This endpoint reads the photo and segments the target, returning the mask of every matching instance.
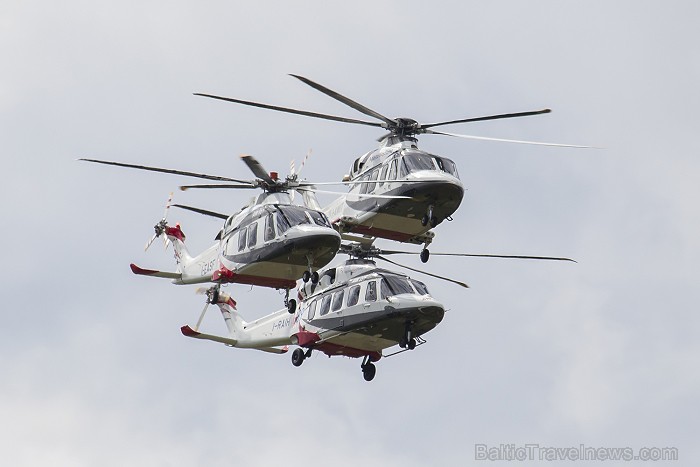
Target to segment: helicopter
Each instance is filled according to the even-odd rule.
[[[443,319],[446,310],[443,304],[432,296],[423,282],[393,271],[377,267],[375,258],[468,288],[467,284],[453,279],[411,268],[387,259],[383,255],[396,254],[416,254],[412,252],[381,250],[371,246],[371,242],[342,244],[340,252],[350,255],[350,259],[340,266],[324,268],[320,273],[320,280],[315,283],[303,283],[298,290],[300,306],[292,316],[284,309],[247,323],[236,309],[236,302],[217,285],[201,291],[207,295],[206,303],[195,326],[181,326],[183,336],[217,342],[233,347],[254,349],[280,354],[288,352],[290,344],[298,346],[292,353],[292,364],[298,368],[316,350],[329,356],[343,356],[362,359],[361,370],[366,381],[372,381],[376,374],[376,362],[382,358],[392,356],[415,348],[427,342],[422,336],[437,326]],[[209,304],[217,304],[230,334],[226,337],[199,331]],[[524,256],[444,253],[444,255],[573,261],[567,258]],[[402,349],[387,354],[382,352],[397,345]]]
[[[177,264],[177,273],[142,268],[132,263],[130,267],[134,274],[171,279],[173,283],[180,285],[206,283],[238,283],[284,289],[286,293],[284,302],[288,312],[293,313],[297,302],[289,297],[289,291],[296,287],[297,279],[314,282],[319,281],[317,269],[329,263],[336,254],[341,242],[340,236],[333,228],[323,212],[292,203],[289,191],[294,188],[309,190],[305,183],[296,181],[296,174],[289,175],[286,180],[281,180],[276,172],[268,173],[252,155],[242,155],[241,159],[257,178],[253,180],[241,180],[183,171],[92,159],[79,159],[88,162],[173,174],[218,181],[235,182],[226,188],[260,189],[264,191],[237,213],[230,215],[179,204],[172,206],[224,220],[223,226],[217,235],[213,245],[198,255],[190,254],[185,243],[185,236],[179,224],[170,227],[166,219],[172,197],[168,200],[163,218],[154,226],[155,233],[146,246],[146,250],[155,239],[162,236],[173,245]],[[210,187],[207,185],[180,186],[181,190]]]
[[[357,240],[363,237],[374,237],[422,245],[421,262],[427,262],[430,254],[427,246],[435,239],[432,229],[445,220],[452,220],[452,215],[459,207],[464,195],[464,187],[459,177],[456,164],[450,159],[428,153],[418,148],[417,136],[423,134],[442,135],[470,139],[550,146],[584,148],[588,146],[481,137],[437,131],[432,128],[445,125],[530,116],[551,113],[549,109],[476,117],[426,124],[422,124],[411,118],[389,118],[343,95],[302,76],[289,75],[334,99],[378,121],[366,121],[202,93],[194,93],[199,96],[288,113],[341,122],[383,128],[389,132],[379,138],[380,147],[357,158],[343,179],[350,187],[350,193],[389,195],[385,198],[339,198],[322,209],[339,232],[356,236],[345,236],[350,240]],[[321,210],[317,202],[313,206]]]

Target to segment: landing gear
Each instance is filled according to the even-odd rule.
[[[289,299],[289,289],[286,289],[286,292],[284,302],[285,306],[290,314],[294,314],[296,310],[296,306],[297,304],[295,299]]]
[[[317,284],[319,280],[319,276],[318,272],[312,272],[313,257],[307,255],[308,266],[308,270],[304,271],[302,278],[303,282],[306,283],[311,279],[312,284]]]
[[[412,326],[411,328],[412,322],[407,322],[404,335],[399,341],[399,346],[404,349],[411,350],[415,349],[417,342],[413,335]]]
[[[421,251],[420,256],[420,258],[423,263],[427,263],[427,262],[429,259],[430,253],[428,249],[426,248],[425,248]]]
[[[311,273],[310,271],[304,271],[303,275],[302,276],[302,280],[305,284],[306,283],[310,280],[311,280],[312,284],[317,284],[319,280],[319,276],[318,272],[315,272]]]
[[[365,356],[362,363],[361,368],[365,381],[372,381],[376,374],[376,367],[370,360],[370,356]]]
[[[422,226],[427,226],[429,223],[432,228],[436,227],[439,223],[439,220],[433,214],[433,209],[434,209],[433,205],[430,205],[426,214],[422,217],[421,222]]]
[[[291,358],[292,360],[292,364],[296,367],[300,367],[303,362],[306,356],[304,351],[302,348],[298,348],[293,351]]]
[[[292,363],[295,367],[299,367],[307,357],[308,358],[311,356],[312,348],[305,351],[301,348],[296,348],[292,354]]]

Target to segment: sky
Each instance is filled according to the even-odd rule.
[[[0,341],[0,447],[6,465],[104,466],[267,465],[401,466],[444,465],[542,465],[538,460],[518,462],[475,460],[476,446],[607,447],[676,447],[681,460],[653,465],[690,465],[700,461],[698,412],[700,401],[698,288],[700,252],[699,176],[700,37],[697,2],[607,1],[382,2],[86,1],[45,2],[6,0],[0,3],[0,146],[2,153],[0,230],[3,337]],[[87,157],[247,178],[251,175],[237,157],[247,152],[281,174],[312,150],[303,175],[311,181],[339,181],[357,156],[376,147],[379,130],[238,106],[191,95],[203,92],[362,119],[362,115],[295,80],[288,73],[301,74],[386,115],[429,122],[550,107],[552,114],[443,128],[457,133],[597,146],[592,150],[517,145],[424,135],[420,148],[455,160],[467,191],[453,222],[440,224],[431,251],[568,256],[577,264],[435,257],[426,265],[411,257],[404,263],[468,282],[470,290],[417,275],[449,311],[416,351],[380,360],[374,382],[363,381],[358,360],[315,355],[296,369],[289,358],[184,338],[178,327],[195,321],[204,303],[193,288],[131,275],[128,263],[169,270],[174,267],[171,250],[143,249],[171,191],[188,179],[76,162]],[[230,286],[242,314],[250,321],[280,308],[283,298],[276,290]],[[188,212],[170,212],[171,220],[180,222],[193,252],[210,246],[219,222]],[[177,193],[174,201],[231,213],[247,203],[248,193]],[[209,313],[202,328],[225,332],[217,313]],[[591,460],[569,465],[600,465]]]

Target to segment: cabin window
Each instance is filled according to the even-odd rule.
[[[365,301],[369,302],[373,302],[377,300],[377,298],[376,281],[371,281],[367,283],[367,287],[365,295]]]
[[[390,163],[390,169],[388,175],[388,179],[391,180],[396,180],[397,174],[397,169],[398,159],[392,159]]]
[[[365,182],[369,179],[369,177],[366,173],[366,175],[362,176],[359,181],[361,182],[360,185],[360,194],[365,194],[368,192],[368,188],[370,184]]]
[[[316,309],[316,300],[313,301],[309,303],[307,314],[308,320],[312,320],[314,318]]]
[[[274,216],[272,213],[268,213],[265,221],[265,225],[264,240],[267,241],[273,240],[275,236],[274,227]]]
[[[349,291],[348,295],[347,306],[353,306],[357,304],[359,300],[360,290],[360,285],[357,285],[350,288]]]
[[[256,245],[257,241],[257,222],[251,224],[248,228],[248,247],[253,247]]]
[[[380,170],[376,169],[371,173],[371,177],[370,177],[372,181],[376,181],[378,179],[379,171]],[[373,183],[369,183],[368,185],[367,192],[370,193],[374,191],[377,184]]]
[[[384,165],[381,171],[378,184],[380,187],[383,186],[384,182],[384,180],[386,180],[387,173],[388,171],[389,165]]]
[[[342,306],[344,295],[344,290],[335,293],[333,297],[332,310],[333,311],[339,311]]]
[[[246,237],[247,229],[242,227],[239,231],[238,251],[242,251],[246,246]]]
[[[405,294],[411,294],[415,293],[413,289],[406,278],[395,276],[384,276],[382,292],[385,297],[396,295]],[[386,284],[386,288],[384,288],[384,284]]]
[[[277,228],[277,230],[279,234],[280,235],[287,231],[290,227],[289,223],[282,213],[281,212],[277,212],[275,213]]]
[[[413,286],[419,295],[429,295],[428,289],[427,288],[424,283],[421,282],[416,280],[410,279],[410,281]]]
[[[324,316],[325,315],[329,312],[330,308],[331,300],[332,296],[330,295],[326,295],[322,300],[320,308],[320,316]]]

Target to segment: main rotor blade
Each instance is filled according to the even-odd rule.
[[[199,184],[197,185],[184,185],[179,187],[181,191],[185,191],[189,189],[221,189],[219,188],[228,189],[253,189],[258,187],[253,184]]]
[[[427,129],[433,127],[451,124],[473,122],[499,119],[512,118],[550,113],[552,109],[542,109],[542,110],[514,113],[494,115],[462,119],[448,121],[429,124],[421,124],[421,128]]]
[[[475,136],[458,134],[429,130],[424,131],[425,134],[435,134],[475,140],[493,141],[513,143],[548,146],[578,148],[585,148],[592,149],[595,147],[588,146],[553,143],[539,142],[520,140],[516,140],[497,138]]]
[[[558,261],[562,261],[577,262],[574,260],[569,258],[561,257],[536,256],[514,255],[504,255],[482,254],[449,253],[436,253],[430,252],[430,256],[436,255],[441,256],[454,256],[471,257],[494,258],[516,259],[539,260]],[[413,254],[419,254],[418,252]]]
[[[304,77],[290,73],[290,76],[294,77],[317,90],[339,101],[364,114],[381,120],[390,126],[397,125],[396,121],[387,117],[352,100],[334,91],[327,88]]]
[[[171,206],[187,210],[208,216],[218,218],[225,220],[230,216],[223,214],[212,211],[206,210],[199,208],[183,205],[178,204],[174,204]]]
[[[521,255],[506,255],[484,254],[451,253],[430,252],[430,256],[452,256],[471,257],[492,258],[515,259],[540,260],[561,261],[577,262],[574,260],[569,258],[559,257],[537,256]],[[400,254],[419,255],[419,252],[392,250],[380,250],[383,255]]]
[[[81,158],[80,161],[84,161],[107,165],[111,165],[142,170],[179,175],[218,181],[228,181],[242,183],[250,183],[249,181],[234,179],[226,177],[216,176],[198,173],[184,171],[146,166],[116,162],[91,159]]]
[[[266,104],[219,96],[201,93],[194,93],[194,95],[236,103],[267,109],[317,118],[348,123],[366,125],[370,126],[381,127],[382,124],[375,122],[370,122],[325,114],[288,108]]]
[[[445,277],[430,273],[417,269],[406,266],[388,259],[378,255],[377,254],[376,258],[381,259],[388,262],[401,267],[417,272],[433,277],[454,283],[461,286],[465,288],[469,288],[469,286],[465,283]]]
[[[307,187],[299,187],[294,190],[301,191],[305,191],[317,193],[330,194],[348,197],[349,196],[355,196],[359,198],[378,199],[412,199],[408,196],[396,195],[381,195],[365,194],[342,192],[338,192],[322,190],[319,190]]]
[[[244,154],[240,156],[243,162],[244,162],[257,178],[261,179],[269,184],[275,184],[275,181],[271,178],[269,174],[260,163],[257,159],[250,155]]]

